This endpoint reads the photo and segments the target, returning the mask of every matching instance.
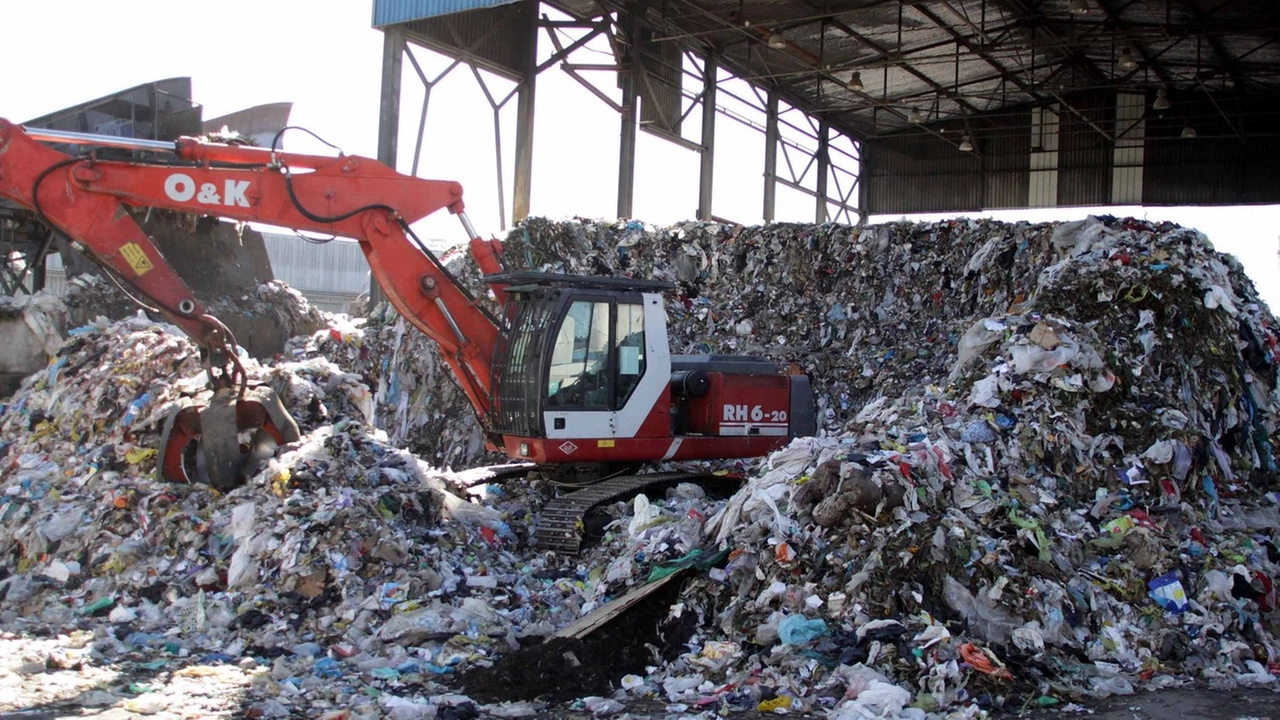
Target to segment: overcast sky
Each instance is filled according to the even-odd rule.
[[[349,153],[376,156],[382,34],[371,28],[371,0],[229,0],[202,4],[163,0],[63,0],[57,3],[8,3],[4,12],[6,33],[0,51],[0,117],[21,121],[142,83],[174,76],[192,76],[195,96],[207,119],[261,103],[293,101],[292,123],[309,128]],[[619,120],[611,109],[554,67],[539,77],[535,128],[533,212],[540,215],[606,217],[615,215]],[[492,111],[469,68],[456,69],[433,90],[419,175],[462,181],[472,221],[482,233],[500,233]],[[1233,208],[1121,208],[1108,211],[1193,226],[1205,231],[1218,249],[1238,256],[1270,305],[1280,308],[1280,206]],[[638,149],[635,216],[662,224],[694,217],[697,204],[698,160],[695,154],[641,132]],[[720,116],[718,124],[714,214],[747,223],[761,221],[763,137],[758,133]],[[400,170],[410,167],[422,94],[421,85],[412,74],[404,82]],[[784,188],[778,189],[778,220],[812,221],[814,201]],[[1002,219],[1059,220],[1079,218],[1098,209],[1069,209],[990,213]],[[512,99],[502,114],[508,216],[516,102]],[[457,221],[443,216],[429,220],[423,230],[432,237],[463,240]],[[449,64],[444,59],[419,50],[425,73],[433,77]],[[505,98],[513,84],[487,75],[495,99]],[[300,137],[290,139],[290,150],[322,151]],[[616,86],[600,74],[598,86],[617,97]],[[601,47],[599,56],[577,62],[609,62]],[[691,129],[699,126],[696,109],[688,119]]]

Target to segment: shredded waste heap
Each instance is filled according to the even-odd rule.
[[[47,371],[28,378],[0,413],[0,620],[95,628],[93,651],[114,661],[236,663],[259,676],[248,701],[260,717],[345,707],[357,716],[429,717],[466,708],[471,698],[508,717],[534,711],[542,700],[574,700],[602,715],[647,697],[695,714],[748,708],[810,710],[838,718],[972,716],[987,708],[1052,704],[1189,682],[1273,682],[1280,668],[1274,629],[1280,521],[1273,446],[1280,412],[1275,321],[1235,259],[1217,253],[1201,234],[1178,226],[1108,218],[1040,225],[969,221],[865,227],[686,223],[660,229],[636,222],[554,221],[534,218],[506,238],[506,256],[531,269],[668,279],[681,287],[668,298],[673,352],[751,352],[797,363],[814,379],[824,430],[742,469],[749,479],[734,497],[716,501],[692,486],[614,506],[605,539],[577,559],[538,555],[526,539],[545,492],[527,482],[465,490],[467,476],[431,466],[461,468],[485,457],[470,410],[425,341],[385,310],[294,340],[288,361],[252,370],[279,391],[306,433],[233,493],[155,483],[149,443],[168,404],[202,382],[188,342],[141,318],[76,329]],[[666,658],[626,669],[584,644],[558,683],[505,670],[501,660],[648,580],[695,565],[661,621],[665,645],[648,626],[635,632]]]

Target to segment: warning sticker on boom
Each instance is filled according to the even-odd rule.
[[[120,253],[129,265],[138,276],[142,276],[154,268],[154,265],[139,245],[133,242],[129,242],[120,247]]]

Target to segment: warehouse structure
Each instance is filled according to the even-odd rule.
[[[698,217],[710,219],[717,123],[729,119],[760,127],[765,142],[761,216],[772,221],[777,187],[788,187],[814,196],[817,221],[869,215],[1120,204],[1167,205],[1230,205],[1280,202],[1280,4],[1256,0],[870,0],[768,2],[764,0],[554,0],[374,0],[373,24],[385,33],[379,159],[393,163],[401,139],[421,150],[422,119],[415,137],[400,126],[401,79],[422,83],[426,92],[418,117],[425,119],[433,83],[414,53],[426,48],[446,54],[474,72],[498,114],[516,103],[515,169],[507,183],[499,160],[499,185],[511,188],[511,217],[526,216],[535,172],[532,149],[534,107],[538,74],[559,68],[616,109],[620,120],[618,216],[631,216],[637,131],[655,134],[701,155]],[[518,83],[503,99],[491,91],[479,68]],[[606,40],[614,61],[603,64],[583,49]]]
[[[647,3],[628,0],[374,0],[372,21],[384,36],[378,158],[395,165],[401,145],[415,148],[402,171],[416,174],[433,86],[449,74],[470,71],[493,107],[499,199],[504,217],[528,216],[535,168],[533,134],[538,76],[547,72],[565,72],[618,112],[617,215],[632,216],[637,132],[661,138],[698,155],[697,217],[718,220],[712,190],[718,153],[717,128],[735,122],[757,129],[764,147],[759,217],[772,222],[779,190],[812,196],[815,220],[854,223],[871,215],[1110,205],[1231,205],[1280,203],[1280,5],[1260,0],[856,0],[837,1],[687,0]],[[29,125],[158,139],[218,129],[227,118],[203,119],[187,78],[169,78],[126,90],[30,121]],[[44,283],[45,229],[0,204],[0,294],[14,294]],[[256,109],[231,122],[262,138],[288,119],[288,105]],[[429,77],[422,58],[427,49],[453,58],[443,73]],[[400,108],[404,83],[422,85],[422,106]],[[332,288],[302,283],[309,291],[339,293],[333,308],[350,294],[344,279]],[[501,137],[502,119],[515,114],[515,138]],[[503,146],[514,146],[514,168],[502,167]],[[324,258],[308,246],[288,252]]]

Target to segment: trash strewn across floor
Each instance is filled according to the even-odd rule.
[[[1200,234],[1174,226],[1105,218],[1054,226],[967,221],[860,228],[779,224],[758,229],[696,222],[659,229],[637,223],[527,221],[507,238],[507,257],[528,268],[668,279],[681,287],[668,298],[673,352],[765,354],[800,364],[814,378],[824,429],[756,463],[740,464],[748,483],[728,501],[708,497],[695,485],[613,506],[603,540],[576,559],[537,554],[527,544],[534,516],[551,491],[535,481],[475,486],[462,468],[486,456],[470,409],[425,340],[386,309],[297,338],[274,365],[245,360],[254,380],[276,388],[305,433],[231,494],[154,481],[154,441],[170,404],[200,392],[204,379],[192,344],[142,317],[75,328],[46,370],[29,377],[0,413],[0,620],[9,631],[90,629],[83,662],[159,671],[190,665],[237,665],[246,675],[243,703],[253,716],[452,717],[529,714],[550,698],[606,715],[648,698],[688,715],[752,709],[825,712],[836,718],[975,716],[985,708],[1051,705],[1191,681],[1273,683],[1280,667],[1274,630],[1280,525],[1274,450],[1278,413],[1276,323],[1234,259],[1216,254]],[[535,653],[541,639],[643,583],[676,574],[684,585],[636,627],[637,649],[553,642],[555,672],[495,674],[506,686],[475,686],[500,656]],[[151,703],[166,707],[167,686],[153,683]],[[111,688],[121,703],[137,701],[127,685]],[[637,666],[615,671],[609,652]]]

